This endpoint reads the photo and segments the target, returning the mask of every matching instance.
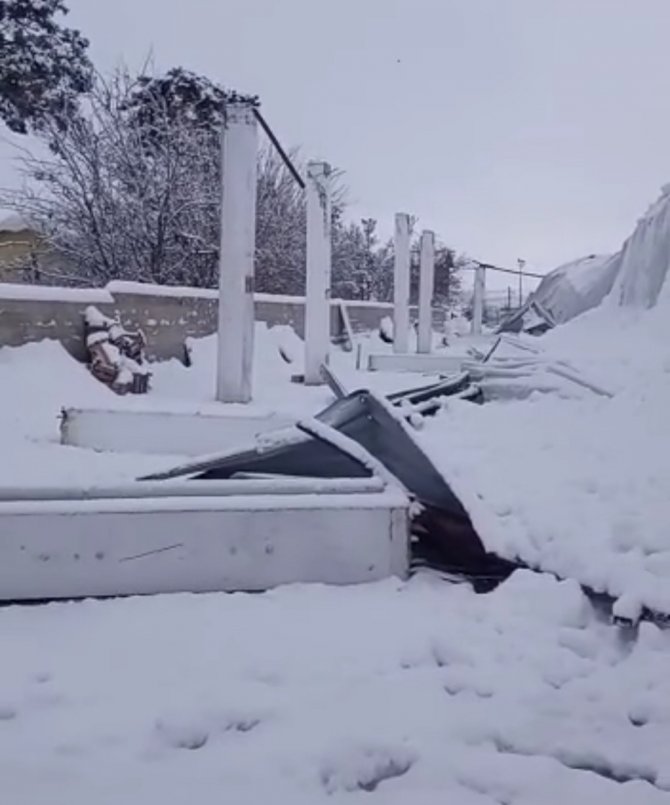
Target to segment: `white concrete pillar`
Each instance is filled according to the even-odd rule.
[[[485,295],[485,269],[482,265],[477,265],[475,271],[472,320],[471,332],[475,335],[480,335],[482,331],[482,326]]]
[[[394,337],[393,344],[394,354],[407,354],[409,350],[409,335],[410,323],[409,308],[410,286],[410,222],[409,215],[405,213],[397,213],[395,217],[394,248]]]
[[[251,400],[254,327],[254,265],[257,165],[257,126],[252,104],[242,103],[228,103],[222,137],[222,186],[218,336],[217,380],[216,396],[219,401],[230,403],[245,403]]]
[[[424,230],[421,237],[419,294],[418,353],[430,353],[432,349],[432,307],[434,288],[435,250],[435,236],[432,231]]]
[[[305,384],[318,386],[324,382],[321,376],[321,365],[328,362],[330,343],[331,228],[331,197],[330,166],[324,162],[310,161],[307,167],[306,197],[307,207],[305,330]]]

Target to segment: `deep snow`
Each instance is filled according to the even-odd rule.
[[[7,804],[128,805],[235,802],[248,804],[333,802],[428,803],[458,802],[467,805],[561,805],[567,801],[635,805],[669,802],[670,778],[667,742],[670,715],[669,636],[647,623],[635,644],[620,643],[616,632],[598,620],[575,584],[520,572],[492,595],[477,596],[464,586],[450,586],[421,576],[406,584],[392,581],[356,588],[292,587],[260,595],[175,596],[0,610],[0,635],[7,650],[0,665],[0,795]]]
[[[424,576],[351,589],[298,586],[259,595],[177,596],[0,609],[0,645],[6,647],[0,667],[0,801],[18,805],[47,801],[55,805],[240,802],[252,804],[356,801],[530,805],[556,805],[567,801],[635,805],[670,802],[670,768],[666,749],[670,728],[670,634],[644,623],[636,640],[628,641],[595,612],[574,582],[558,583],[549,576],[520,572],[488,597]],[[476,406],[455,401],[416,434],[459,492],[487,543],[606,588],[618,584],[665,602],[669,477],[660,433],[668,400],[661,310],[633,314],[612,333],[611,312],[601,311],[539,341],[553,358],[565,357],[617,388],[615,399],[584,395],[571,401],[537,394],[526,401]],[[52,342],[0,350],[0,383],[3,389],[0,437],[12,460],[2,468],[2,483],[87,483],[123,479],[166,465],[166,457],[99,454],[57,445],[57,404],[211,407],[215,344],[211,339],[194,344],[194,364],[189,370],[172,361],[155,367],[155,390],[144,400],[117,399]],[[304,415],[332,399],[327,389],[305,389],[290,383],[290,374],[300,370],[299,345],[288,331],[259,333],[259,406],[287,406]],[[337,353],[334,361],[350,388],[368,379],[350,368],[354,356]],[[411,382],[411,376],[369,376],[388,389]],[[278,343],[295,359],[289,366],[278,357]],[[636,385],[622,368],[626,356]]]
[[[576,581],[621,597],[619,612],[635,615],[642,604],[670,611],[670,468],[666,420],[670,404],[670,288],[666,276],[670,251],[670,195],[666,194],[642,220],[624,250],[615,288],[601,306],[531,343],[552,361],[563,360],[615,393],[611,398],[583,392],[569,399],[546,393],[480,407],[453,399],[414,435],[439,466],[469,510],[486,545],[573,580],[560,583],[547,574],[519,572],[489,596],[476,596],[466,585],[452,586],[427,575],[347,590],[298,585],[260,595],[174,596],[0,609],[0,802],[12,805],[100,805],[197,802],[280,803],[350,802],[558,805],[569,801],[629,805],[670,802],[670,633],[646,622],[633,634],[615,630],[582,594]],[[194,365],[188,370],[174,361],[154,367],[154,389],[146,400],[120,400],[96,382],[57,345],[48,342],[0,351],[0,440],[8,457],[0,466],[0,484],[87,484],[130,478],[170,464],[167,457],[98,454],[57,445],[58,408],[62,405],[189,407],[204,410],[213,406],[215,339],[194,343]],[[289,382],[301,370],[300,347],[289,330],[257,328],[256,406],[310,415],[332,399],[327,389],[305,389]],[[332,362],[350,389],[371,382],[384,392],[409,384],[411,376],[363,375],[352,370],[354,355],[337,352]],[[295,358],[290,366],[279,357],[278,346]]]

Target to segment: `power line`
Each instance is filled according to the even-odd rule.
[[[521,270],[522,269],[513,269],[505,268],[488,263],[475,260],[470,261],[476,265],[473,266],[462,266],[465,268],[473,270],[478,266],[483,268],[492,270],[517,276],[525,276],[534,278],[543,279],[545,275],[535,273]]]

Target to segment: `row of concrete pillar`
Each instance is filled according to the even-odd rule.
[[[228,104],[222,140],[222,191],[220,265],[220,288],[218,334],[217,400],[230,403],[249,402],[252,397],[252,375],[254,324],[253,306],[256,190],[257,122],[252,105],[243,102]],[[331,212],[331,171],[327,162],[311,161],[307,166],[306,189],[307,216],[305,326],[305,383],[321,384],[321,365],[327,362],[330,346]],[[398,213],[395,217],[394,242],[395,252],[394,275],[394,351],[399,354],[409,353],[410,316],[409,312],[411,223],[408,213]],[[435,234],[427,230],[422,232],[420,245],[419,313],[417,346],[419,353],[431,352],[435,249]]]

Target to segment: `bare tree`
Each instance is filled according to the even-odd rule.
[[[26,180],[24,189],[0,197],[0,206],[13,208],[40,230],[50,253],[49,272],[39,273],[40,265],[30,265],[31,277],[71,283],[103,284],[115,278],[164,284],[215,287],[218,279],[221,186],[220,137],[227,93],[204,77],[177,68],[160,77],[132,76],[121,68],[107,80],[98,76],[81,109],[64,127],[60,119],[44,118],[39,134],[47,146],[43,159],[24,152],[22,164]],[[276,151],[268,147],[258,154],[256,241],[256,289],[270,293],[303,294],[305,287],[306,210],[304,194]],[[393,243],[379,241],[375,219],[364,219],[359,223],[345,222],[346,192],[341,170],[333,172],[333,294],[344,298],[388,300],[393,294]],[[448,299],[458,284],[453,252],[440,245],[436,257],[436,298]]]
[[[126,72],[118,72],[108,83],[99,78],[87,99],[85,115],[74,118],[65,129],[48,121],[44,125],[44,135],[50,144],[51,154],[45,158],[26,156],[21,160],[28,187],[10,197],[9,204],[39,226],[49,245],[64,258],[77,275],[97,283],[116,277],[158,282],[168,282],[186,278],[190,256],[211,249],[199,224],[207,217],[203,210],[217,205],[218,189],[214,184],[197,181],[211,167],[203,157],[201,132],[176,124],[163,141],[149,153],[145,147],[141,131],[126,124],[123,104],[134,84]],[[184,242],[179,244],[178,237],[183,234]]]
[[[1,203],[20,212],[41,230],[48,245],[65,259],[70,275],[98,284],[114,278],[209,287],[217,283],[220,212],[220,132],[213,129],[212,118],[201,120],[188,115],[175,115],[164,95],[146,92],[145,86],[121,69],[108,81],[99,77],[85,104],[83,114],[64,129],[46,121],[43,135],[52,150],[45,159],[26,154],[20,159],[26,182],[23,190],[4,195]],[[304,286],[304,197],[277,155],[266,149],[259,154],[257,238],[258,286],[262,290],[299,293]],[[138,90],[142,92],[142,116],[138,119],[135,101]]]
[[[305,290],[306,244],[306,214],[304,193],[273,149],[265,148],[259,156],[257,195],[256,243],[256,286],[258,290],[273,293],[302,294]],[[294,150],[291,155],[294,160],[297,155]]]

